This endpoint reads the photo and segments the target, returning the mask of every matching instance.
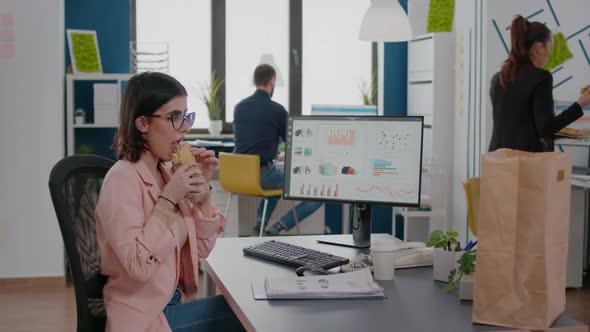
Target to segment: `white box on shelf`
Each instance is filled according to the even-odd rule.
[[[119,102],[118,97],[119,93],[118,92],[118,84],[114,83],[93,83],[94,99],[94,105],[118,105]]]
[[[99,126],[110,126],[114,127],[118,126],[119,120],[119,112],[118,105],[94,105],[94,125]]]
[[[448,277],[451,270],[459,267],[457,262],[461,256],[465,252],[461,251],[457,252],[453,252],[447,251],[441,248],[435,248],[433,255],[433,275],[434,279],[439,281],[448,282]]]

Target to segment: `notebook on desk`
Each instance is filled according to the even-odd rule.
[[[395,261],[395,268],[409,268],[416,267],[433,266],[433,247],[424,247],[422,248],[406,249],[397,251]]]
[[[358,271],[347,273],[337,273],[326,275],[318,275],[298,277],[271,277],[267,276],[263,281],[258,281],[252,282],[252,291],[255,300],[320,299],[357,299],[384,298],[383,288],[378,285],[373,279],[369,269],[363,269]]]
[[[555,136],[559,137],[578,139],[586,138],[590,137],[590,130],[588,129],[578,129],[567,127],[559,131]]]

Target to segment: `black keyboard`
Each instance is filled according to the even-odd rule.
[[[337,256],[327,253],[298,246],[279,241],[271,240],[243,248],[244,255],[245,254],[279,263],[296,267],[307,266],[318,267],[326,270],[350,263],[349,259]]]

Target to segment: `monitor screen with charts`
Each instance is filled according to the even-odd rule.
[[[362,117],[342,116],[291,116],[289,120],[285,156],[285,170],[284,199],[315,200],[328,202],[371,203],[401,206],[419,206],[421,181],[423,125],[423,117],[399,117],[377,116]]]

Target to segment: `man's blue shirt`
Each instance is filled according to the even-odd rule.
[[[234,152],[244,154],[258,154],[262,164],[266,164],[276,158],[279,138],[285,139],[288,114],[285,108],[281,105],[271,100],[270,96],[266,91],[258,89],[251,96],[246,98],[236,105],[234,111],[234,120],[233,124],[235,147]]]

